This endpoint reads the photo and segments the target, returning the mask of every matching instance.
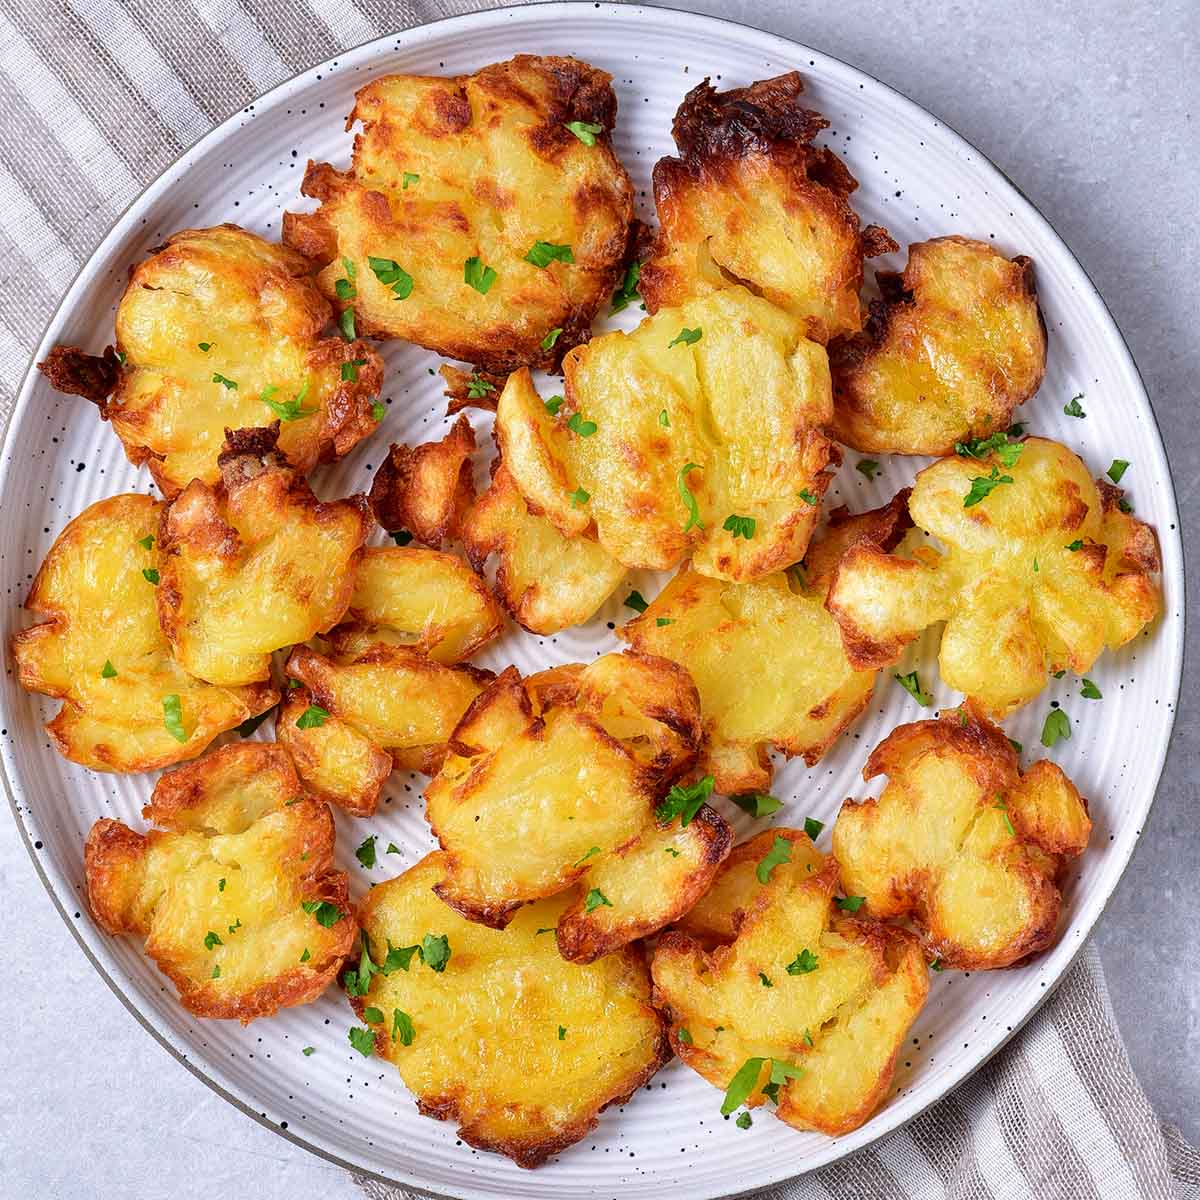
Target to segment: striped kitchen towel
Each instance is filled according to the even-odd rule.
[[[489,4],[448,0],[340,0],[335,4],[286,4],[281,0],[0,0],[0,419],[6,419],[22,372],[58,300],[118,214],[189,145],[219,121],[290,75],[384,32]],[[1097,953],[1089,944],[1057,992],[1009,1045],[957,1090],[901,1130],[856,1155],[768,1193],[770,1200],[950,1198],[954,1200],[1200,1200],[1200,1156],[1173,1128],[1160,1125],[1133,1073],[1114,1021]],[[369,1179],[358,1179],[362,1192],[375,1200],[393,1200],[407,1193]]]

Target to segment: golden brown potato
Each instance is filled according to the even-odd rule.
[[[354,591],[357,566],[372,523],[362,496],[326,503],[317,501],[304,478],[288,466],[275,450],[278,422],[271,428],[231,432],[219,459],[222,481],[215,489],[197,478],[166,508],[160,526],[161,585],[158,590],[159,621],[182,667],[213,683],[238,684],[269,679],[271,652],[330,629],[344,614]]]
[[[777,1117],[795,1127],[839,1136],[858,1127],[873,1114],[890,1089],[897,1052],[927,997],[928,975],[917,938],[899,928],[842,916],[833,909],[838,873],[836,860],[817,852],[802,830],[767,829],[732,855],[705,902],[711,909],[706,923],[735,936],[709,952],[685,932],[670,931],[661,938],[653,958],[654,1002],[668,1018],[672,1045],[680,1059],[715,1086],[727,1089],[722,1113],[775,1100]]]
[[[503,616],[483,580],[456,556],[416,546],[368,547],[363,552],[345,621],[328,634],[328,642],[340,656],[357,655],[376,644],[410,646],[425,653],[436,662],[451,665],[467,659],[498,636],[503,628]]]
[[[507,610],[522,627],[535,634],[548,635],[588,621],[624,579],[627,570],[597,542],[587,537],[565,537],[547,517],[533,514],[501,460],[495,460],[491,484],[466,515],[461,532],[467,555],[477,572],[483,573],[491,556],[496,555],[495,591]]]
[[[359,332],[379,337],[402,337],[445,355],[503,373],[519,365],[550,366],[570,347],[587,338],[591,319],[615,285],[626,251],[632,214],[632,187],[609,142],[617,106],[609,75],[573,58],[521,55],[464,77],[384,76],[361,88],[347,124],[361,123],[349,172],[310,162],[301,192],[322,202],[315,214],[284,214],[284,241],[325,265],[318,279],[326,295],[344,309],[352,307]]]
[[[273,744],[231,745],[161,777],[142,815],[158,827],[143,835],[115,820],[101,819],[92,827],[84,850],[89,905],[97,921],[109,934],[131,933],[145,938],[145,951],[177,987],[182,1005],[196,1016],[250,1021],[317,998],[336,974],[357,938],[345,873],[333,869],[334,827],[329,807],[305,795],[285,751]]]
[[[833,568],[844,549],[860,540],[886,551],[894,546],[910,523],[903,492],[886,507],[851,517],[843,507],[832,514],[829,530],[812,544],[802,568],[739,584],[710,579],[686,569],[677,575],[641,615],[618,632],[637,649],[668,658],[686,667],[698,687],[708,740],[699,770],[715,777],[716,791],[728,794],[768,790],[773,776],[768,750],[772,747],[789,757],[800,755],[812,767],[869,703],[877,671],[856,671],[847,659],[837,625],[823,606]]]
[[[353,653],[327,657],[303,645],[294,648],[286,665],[288,675],[305,686],[288,688],[277,724],[277,739],[290,750],[302,780],[312,793],[358,816],[374,813],[382,786],[393,768],[435,773],[442,763],[450,735],[491,674],[469,666],[446,667],[415,647],[377,642]]]
[[[649,261],[641,266],[640,291],[651,313],[739,281],[806,324],[808,336],[822,343],[863,327],[860,300],[864,257],[897,248],[884,231],[873,226],[863,230],[847,199],[858,183],[832,151],[811,142],[830,122],[802,105],[803,81],[798,72],[792,72],[720,94],[706,80],[687,94],[676,115],[672,132],[681,156],[659,160],[652,177],[661,229]]]
[[[1121,489],[1094,483],[1080,459],[1063,445],[1036,437],[1017,444],[1000,435],[998,449],[980,455],[942,459],[918,474],[908,505],[914,523],[946,546],[944,555],[926,544],[889,555],[865,543],[850,548],[837,568],[826,604],[840,626],[850,662],[863,669],[896,662],[905,646],[929,625],[945,620],[939,655],[941,677],[987,715],[1004,716],[1039,694],[1050,671],[1087,672],[1104,649],[1123,646],[1157,615],[1161,597],[1150,575],[1160,569],[1155,531],[1120,509]]]
[[[280,697],[268,682],[233,688],[214,686],[191,676],[177,663],[160,628],[156,611],[157,533],[163,505],[144,495],[126,494],[99,501],[69,523],[56,540],[34,580],[25,608],[44,620],[12,637],[12,650],[21,686],[65,702],[46,728],[59,751],[70,760],[99,771],[125,772],[155,770],[198,756],[217,735],[269,709]]]
[[[443,440],[411,447],[392,443],[387,458],[377,470],[370,492],[371,507],[379,523],[390,532],[407,531],[418,541],[434,548],[441,548],[460,537],[463,515],[475,498],[470,457],[475,447],[474,432],[465,416],[460,416]]]
[[[1032,261],[1023,255],[1010,260],[985,243],[953,235],[911,245],[904,275],[877,274],[883,300],[875,302],[865,332],[830,346],[834,385],[834,437],[860,451],[931,455],[952,454],[956,443],[988,436],[1009,426],[1013,410],[1036,394],[1045,370],[1046,336],[1036,296]]]
[[[671,1057],[660,1018],[651,1006],[649,977],[641,950],[629,946],[584,967],[562,960],[549,936],[564,909],[564,897],[542,900],[524,909],[502,933],[463,919],[438,901],[430,888],[444,874],[440,855],[434,853],[400,876],[373,888],[361,906],[360,920],[367,940],[369,986],[364,995],[351,997],[356,1012],[374,1033],[374,1052],[396,1065],[424,1115],[459,1122],[458,1135],[471,1146],[505,1154],[523,1167],[533,1168],[580,1139],[596,1126],[598,1113],[610,1105],[623,1103]],[[371,1008],[383,1016],[381,1024],[368,1022]]]
[[[233,224],[177,233],[133,271],[116,316],[117,344],[124,370],[111,352],[98,359],[70,347],[57,347],[40,367],[58,390],[88,396],[112,424],[133,464],[146,464],[164,495],[174,497],[196,477],[213,486],[219,480],[218,459],[226,430],[262,426],[277,416],[282,421],[278,448],[300,473],[342,457],[376,428],[383,364],[377,352],[363,341],[321,336],[332,310],[313,282],[314,264],[293,250],[269,243]]]
[[[449,757],[425,792],[427,818],[445,853],[437,895],[468,918],[502,929],[522,904],[575,889],[576,897],[557,923],[557,941],[563,957],[586,963],[664,926],[691,907],[707,887],[731,843],[730,830],[719,814],[701,803],[712,787],[670,788],[695,761],[701,735],[697,693],[685,671],[664,659],[629,653],[604,656],[580,670],[557,669],[523,684],[514,667],[504,671],[470,708],[452,735]]]
[[[566,355],[566,401],[550,415],[525,372],[510,376],[497,408],[496,431],[505,464],[534,512],[547,516],[565,536],[594,531],[602,547],[626,566],[669,570],[690,553],[700,574],[742,582],[759,578],[801,559],[806,550],[830,476],[824,470],[836,454],[818,427],[829,420],[832,405],[825,349],[804,337],[802,322],[740,287],[731,287],[659,312],[630,333],[609,333]]]
[[[845,802],[833,830],[833,848],[847,895],[866,897],[863,911],[882,919],[909,915],[921,930],[928,952],[950,967],[972,970],[1006,967],[1048,947],[1054,941],[1061,900],[1055,881],[1065,862],[1085,850],[1091,826],[1085,803],[1057,765],[1041,759],[1022,774],[1015,751],[1001,730],[963,708],[897,728],[874,750],[862,772],[866,781],[885,773],[889,780],[880,798]]]

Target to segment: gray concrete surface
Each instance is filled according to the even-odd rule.
[[[1003,168],[1053,222],[1106,296],[1143,372],[1167,444],[1186,532],[1200,520],[1200,421],[1196,414],[1200,246],[1196,209],[1200,183],[1200,143],[1196,121],[1200,90],[1200,9],[1190,0],[1134,5],[1105,0],[1071,6],[1043,0],[933,2],[691,0],[688,6],[770,28],[848,60],[905,92],[958,129]],[[0,1196],[171,1198],[253,1193],[263,1200],[336,1200],[358,1194],[341,1174],[252,1124],[176,1066],[140,1030],[87,964],[48,902],[12,829],[0,821],[0,894],[5,899],[5,1004],[0,1012],[0,1146]],[[1200,709],[1194,696],[1200,676],[1200,622],[1189,637],[1189,661],[1171,757],[1145,837],[1097,933],[1117,1013],[1137,1071],[1159,1112],[1200,1142],[1200,921],[1200,816],[1196,780],[1200,754]],[[1200,596],[1195,554],[1188,568],[1191,596]],[[114,1143],[130,1143],[129,1157],[111,1152]]]

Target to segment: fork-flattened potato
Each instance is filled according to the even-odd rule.
[[[375,811],[380,791],[392,769],[405,769],[432,774],[440,768],[452,730],[492,675],[473,666],[444,666],[416,648],[379,642],[353,653],[327,657],[305,646],[295,647],[287,661],[286,674],[305,686],[288,688],[277,724],[277,737],[291,752],[302,780],[311,792],[355,815],[368,816]]]
[[[1030,399],[1039,388],[1045,370],[1046,335],[1037,300],[1032,261],[1023,255],[1009,260],[987,243],[950,235],[911,246],[904,275],[877,274],[883,299],[874,303],[865,333],[830,345],[835,400],[833,434],[840,441],[861,451],[931,455],[953,454],[956,443],[990,435],[1009,426],[1013,409]]]
[[[773,1097],[779,1118],[797,1128],[841,1135],[862,1125],[879,1106],[891,1087],[897,1053],[928,993],[928,976],[918,939],[902,929],[838,915],[832,905],[839,871],[835,859],[818,853],[802,831],[775,828],[763,832],[729,858],[710,895],[723,903],[733,940],[708,952],[687,933],[670,931],[661,938],[653,958],[654,1002],[667,1016],[673,1048],[682,1061],[719,1088],[727,1088],[743,1068],[752,1075],[744,1097],[728,1096],[729,1112],[741,1102],[751,1109]],[[764,884],[757,873],[769,870]]]
[[[771,780],[770,746],[790,757],[800,755],[812,767],[868,704],[878,674],[873,670],[856,671],[847,658],[836,624],[823,605],[832,571],[843,550],[860,540],[886,551],[894,546],[910,523],[903,492],[886,507],[851,517],[843,507],[832,514],[829,529],[813,543],[800,571],[778,573],[750,583],[737,584],[710,579],[686,569],[677,575],[642,614],[619,631],[636,649],[669,658],[687,668],[698,688],[708,739],[699,771],[715,776],[716,790],[726,794],[769,790]]]
[[[829,478],[825,469],[836,453],[819,428],[832,414],[825,349],[806,338],[800,321],[740,287],[730,287],[658,312],[631,333],[608,333],[569,353],[564,361],[567,399],[554,417],[546,410],[526,372],[510,376],[497,408],[496,433],[505,464],[533,510],[548,517],[568,537],[591,530],[611,556],[628,566],[668,570],[692,553],[694,569],[707,576],[742,581],[759,578],[803,558]],[[685,330],[693,341],[674,344]]]
[[[145,937],[145,951],[177,986],[182,1005],[197,1016],[249,1021],[317,998],[333,978],[356,940],[346,874],[333,868],[334,826],[328,806],[306,796],[285,751],[272,744],[232,745],[161,777],[142,815],[157,828],[143,835],[115,820],[101,819],[91,829],[84,852],[89,905],[98,923],[110,934],[129,933]]]
[[[471,1146],[505,1154],[523,1167],[534,1168],[590,1133],[606,1106],[623,1103],[671,1057],[660,1017],[650,1005],[650,980],[640,948],[626,947],[585,966],[563,961],[547,932],[561,919],[565,898],[544,899],[522,910],[503,932],[463,919],[438,901],[431,888],[443,875],[441,856],[435,852],[400,876],[371,889],[359,915],[373,963],[384,968],[391,948],[420,947],[427,936],[446,937],[450,955],[440,970],[431,969],[422,956],[412,955],[405,970],[397,966],[371,974],[368,994],[351,1000],[361,1020],[372,1007],[383,1013],[383,1024],[373,1025],[376,1053],[395,1065],[424,1115],[458,1122],[458,1135]]]
[[[624,579],[627,570],[591,537],[565,537],[547,517],[533,514],[501,460],[495,460],[491,484],[466,515],[461,532],[467,555],[477,572],[484,573],[490,556],[497,556],[494,589],[508,611],[521,626],[534,634],[549,635],[589,620]]]
[[[917,475],[908,508],[917,527],[935,536],[947,549],[944,554],[922,545],[905,558],[862,543],[849,549],[836,571],[826,604],[840,626],[850,661],[862,668],[888,665],[926,626],[945,620],[939,655],[941,677],[987,715],[1003,717],[1041,692],[1050,671],[1087,672],[1104,649],[1124,645],[1158,614],[1161,596],[1150,575],[1159,570],[1159,552],[1153,529],[1120,509],[1121,489],[1092,481],[1083,462],[1064,446],[1044,439],[1030,438],[979,458],[961,456],[940,460]],[[974,504],[964,502],[990,486],[990,492]]]
[[[681,156],[660,159],[653,172],[654,196],[661,226],[650,260],[641,266],[640,291],[651,313],[738,281],[806,323],[809,336],[820,343],[863,327],[860,299],[864,257],[897,248],[884,231],[873,226],[863,230],[847,199],[858,183],[831,149],[813,146],[812,141],[830,122],[802,105],[803,80],[796,71],[726,92],[717,92],[707,80],[689,92],[676,114],[672,132]]]
[[[329,630],[344,614],[354,591],[356,570],[371,523],[365,500],[359,496],[327,503],[318,501],[302,476],[288,466],[274,450],[279,423],[270,428],[231,432],[219,459],[222,481],[216,489],[196,479],[165,509],[160,528],[161,585],[158,591],[159,621],[182,667],[203,679],[224,685],[269,679],[271,652]]]
[[[972,970],[1006,967],[1048,947],[1054,940],[1062,900],[1055,881],[1067,860],[1084,852],[1091,826],[1084,801],[1066,775],[1048,759],[1036,762],[1022,775],[1015,751],[1001,730],[963,708],[897,728],[874,750],[862,772],[866,781],[885,773],[889,781],[878,799],[845,802],[833,830],[833,848],[847,895],[865,896],[864,911],[882,919],[910,916],[922,931],[928,952],[950,967]]]
[[[98,501],[73,520],[56,539],[35,579],[25,607],[44,620],[12,637],[12,649],[20,683],[26,688],[64,701],[46,730],[64,757],[95,770],[121,772],[156,770],[199,755],[215,736],[270,708],[280,698],[269,682],[230,688],[211,685],[189,675],[175,660],[157,619],[154,577],[159,559],[154,545],[163,505],[144,495],[125,494]],[[181,724],[173,734],[165,722],[171,696],[178,699]]]
[[[701,805],[687,825],[655,810],[672,784],[695,762],[701,735],[697,693],[685,671],[664,659],[630,653],[604,656],[580,670],[559,669],[523,684],[514,667],[504,671],[470,708],[451,737],[449,757],[425,793],[428,820],[444,851],[444,877],[434,890],[468,919],[503,928],[522,904],[577,888],[577,899],[558,922],[557,943],[564,957],[585,963],[658,929],[689,909],[707,887],[731,843],[730,829],[716,812]]]
[[[315,264],[299,254],[232,225],[179,232],[134,269],[116,315],[117,349],[124,355],[123,370],[111,352],[100,360],[71,347],[57,347],[39,367],[57,389],[91,398],[120,437],[131,463],[147,465],[164,495],[174,497],[195,478],[216,485],[225,430],[262,426],[278,415],[282,420],[278,449],[300,473],[342,457],[377,427],[373,406],[382,384],[382,360],[366,342],[321,336],[333,314],[312,279]]]
[[[565,350],[588,337],[590,321],[615,286],[629,241],[633,189],[609,142],[617,107],[609,75],[573,58],[523,55],[463,77],[384,76],[360,89],[346,127],[361,123],[349,172],[309,162],[301,190],[322,203],[314,214],[284,214],[284,241],[325,265],[318,279],[325,294],[342,308],[353,307],[359,332],[379,337],[401,337],[450,357],[502,372],[524,365],[551,367]]]

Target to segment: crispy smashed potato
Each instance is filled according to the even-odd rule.
[[[277,724],[277,738],[287,747],[308,790],[355,815],[368,816],[375,811],[380,791],[392,769],[407,769],[433,775],[445,757],[448,739],[461,717],[491,677],[489,673],[466,665],[451,667],[435,661],[417,647],[375,642],[352,652],[328,657],[302,645],[293,650],[285,667],[289,676],[305,686],[288,688]]]
[[[986,243],[951,235],[911,246],[904,275],[877,274],[883,299],[874,303],[865,332],[830,346],[835,402],[833,433],[838,441],[862,451],[931,455],[951,454],[957,442],[988,436],[1009,426],[1013,409],[1030,399],[1039,388],[1045,370],[1046,335],[1036,296],[1032,261],[1023,255],[1009,260]]]
[[[88,902],[98,923],[110,934],[134,934],[145,938],[145,951],[176,986],[183,1006],[197,1016],[249,1021],[316,999],[335,976],[357,938],[345,873],[333,869],[334,827],[329,807],[305,795],[285,751],[275,745],[252,743],[227,747],[160,778],[143,817],[158,827],[143,836],[116,820],[101,819],[91,828],[84,851]]]
[[[801,755],[812,767],[868,704],[876,679],[875,670],[856,671],[846,657],[837,626],[824,607],[830,576],[842,552],[860,539],[885,551],[895,546],[910,523],[903,492],[886,507],[852,517],[843,508],[834,512],[827,533],[813,542],[802,568],[742,584],[721,582],[684,569],[641,614],[619,632],[636,649],[668,658],[686,667],[698,687],[708,740],[699,770],[715,777],[717,791],[728,794],[769,790],[772,777],[770,746],[790,757]]]
[[[59,751],[70,760],[98,771],[125,772],[156,770],[199,755],[215,736],[272,707],[280,697],[268,682],[233,688],[214,686],[192,677],[176,661],[158,623],[154,583],[159,562],[155,542],[163,505],[144,495],[126,494],[99,501],[73,520],[58,536],[35,579],[25,607],[44,620],[12,637],[12,650],[21,686],[65,702],[46,728]]]
[[[589,620],[624,579],[627,570],[597,542],[587,537],[565,537],[548,518],[532,513],[506,467],[497,459],[489,487],[468,512],[461,532],[467,555],[477,572],[483,573],[491,556],[496,555],[495,591],[509,613],[525,630],[547,636]]]
[[[669,1020],[672,1046],[682,1061],[717,1087],[728,1089],[724,1111],[775,1100],[777,1117],[794,1127],[838,1136],[859,1127],[876,1111],[891,1086],[896,1055],[928,993],[928,976],[918,940],[905,930],[842,915],[833,907],[839,869],[835,860],[816,851],[803,831],[774,828],[760,834],[731,855],[704,903],[709,910],[704,923],[719,935],[717,948],[707,951],[687,933],[673,930],[662,937],[653,958],[654,1000]]]
[[[555,927],[565,904],[561,897],[541,901],[522,910],[503,933],[463,919],[440,903],[430,889],[443,874],[441,856],[433,853],[399,877],[373,888],[362,904],[360,918],[373,964],[385,968],[390,949],[422,947],[426,938],[446,938],[449,956],[439,970],[411,951],[406,970],[397,966],[371,974],[368,994],[351,1000],[362,1021],[373,1007],[384,1019],[374,1026],[374,1051],[397,1067],[424,1115],[458,1122],[458,1135],[471,1146],[504,1154],[523,1167],[534,1168],[588,1134],[604,1107],[623,1103],[671,1057],[660,1017],[650,1005],[650,982],[644,959],[638,948],[623,948],[585,967],[563,961],[545,931]]]
[[[371,507],[379,523],[389,531],[407,531],[419,542],[434,548],[441,548],[460,537],[463,515],[475,498],[470,457],[475,447],[474,432],[465,416],[460,416],[449,433],[441,441],[412,446],[392,444],[387,458],[377,470],[370,492]]]
[[[865,780],[885,774],[889,780],[880,798],[845,802],[833,830],[833,848],[847,895],[865,896],[864,910],[880,918],[910,916],[920,928],[928,951],[946,966],[972,970],[1007,967],[1053,944],[1062,899],[1055,882],[1065,863],[1085,850],[1091,827],[1085,803],[1071,782],[1055,764],[1041,759],[1022,774],[1015,751],[1001,730],[963,708],[895,729],[873,752],[862,772]]]
[[[671,785],[695,762],[701,736],[698,696],[685,671],[664,659],[630,652],[602,657],[580,670],[557,669],[523,683],[514,667],[505,671],[470,708],[450,739],[451,754],[425,792],[427,818],[444,851],[444,876],[434,891],[467,918],[502,929],[522,904],[575,889],[575,897],[557,922],[558,950],[571,961],[589,962],[666,925],[691,907],[707,887],[732,840],[723,818],[698,800],[687,824],[659,806]]]
[[[873,226],[863,230],[847,199],[858,183],[832,151],[811,142],[830,122],[802,105],[803,80],[796,71],[747,86],[719,94],[706,80],[688,93],[676,115],[672,132],[681,156],[661,159],[654,168],[653,187],[661,228],[649,261],[641,267],[640,291],[651,313],[739,281],[807,324],[808,336],[822,343],[837,335],[856,332],[863,326],[860,299],[864,258],[897,248],[884,231]]]
[[[275,450],[279,425],[230,433],[219,460],[222,481],[215,489],[197,478],[165,509],[160,528],[161,584],[158,591],[159,620],[183,668],[212,683],[242,684],[269,678],[271,652],[326,631],[341,619],[353,595],[357,567],[371,523],[365,500],[359,496],[327,503],[318,501],[302,476],[288,466]]]
[[[347,127],[360,121],[350,172],[310,162],[300,190],[322,204],[314,214],[285,213],[284,241],[325,266],[318,279],[325,294],[343,308],[354,308],[358,331],[378,337],[401,337],[444,355],[502,373],[522,365],[548,367],[589,334],[589,323],[618,280],[628,242],[632,212],[632,185],[609,143],[617,105],[608,74],[573,58],[521,55],[464,77],[385,76],[359,90]]]
[[[510,376],[497,408],[496,433],[505,464],[533,510],[548,517],[565,536],[591,531],[611,555],[626,566],[668,570],[692,553],[694,570],[711,577],[746,582],[800,560],[807,548],[835,452],[819,428],[832,413],[827,358],[823,348],[806,338],[800,321],[740,287],[731,287],[656,313],[631,333],[609,333],[566,355],[566,400],[552,417],[535,391],[527,372]]]
[[[483,580],[456,556],[415,546],[367,547],[363,552],[345,620],[328,634],[328,641],[339,655],[355,655],[377,644],[410,646],[423,652],[436,662],[450,665],[463,661],[494,640],[503,629],[503,616]]]
[[[1104,649],[1123,646],[1157,615],[1161,597],[1150,575],[1160,569],[1155,531],[1120,508],[1121,490],[1092,480],[1083,462],[1062,444],[1031,437],[979,457],[962,456],[940,460],[917,475],[908,508],[916,526],[939,539],[947,552],[905,543],[891,556],[866,543],[851,547],[837,568],[826,604],[840,626],[850,662],[863,669],[896,662],[907,644],[929,625],[945,620],[939,655],[941,677],[987,715],[1004,716],[1040,693],[1050,671],[1086,673]]]
[[[117,348],[124,356],[122,368],[111,351],[100,360],[71,347],[57,347],[40,367],[57,389],[93,399],[121,439],[131,463],[147,465],[164,495],[174,497],[195,478],[215,485],[225,430],[261,426],[280,416],[279,450],[300,473],[344,456],[378,425],[372,409],[382,383],[382,360],[364,341],[321,336],[332,312],[311,278],[316,266],[301,255],[232,225],[179,232],[133,270],[116,317]]]

